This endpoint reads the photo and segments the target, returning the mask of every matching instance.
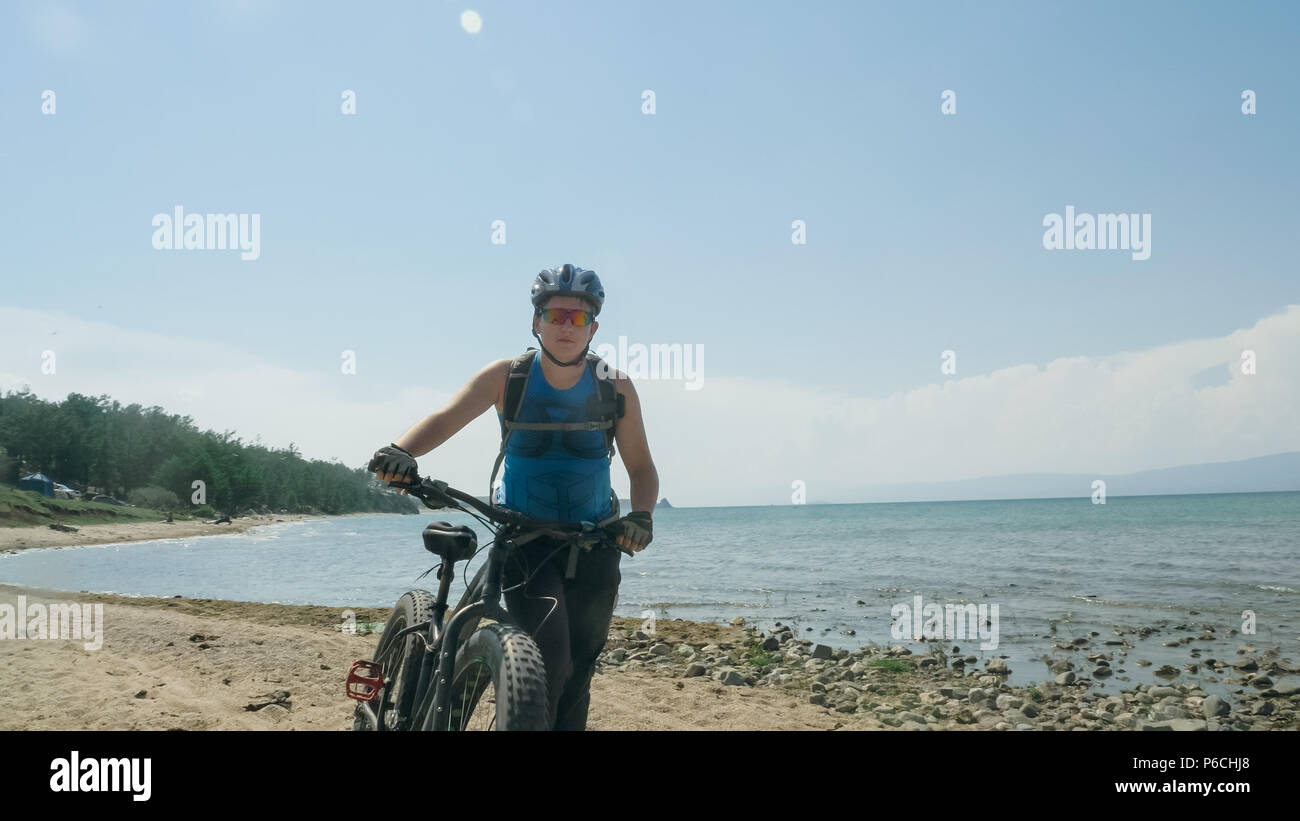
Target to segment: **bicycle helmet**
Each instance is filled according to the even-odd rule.
[[[603,304],[605,293],[596,272],[566,263],[560,266],[540,271],[532,284],[531,299],[536,316],[540,314],[547,299],[553,296],[573,296],[583,299],[592,306],[593,317],[598,315]],[[585,346],[581,354],[570,362],[563,362],[556,358],[542,343],[540,335],[533,331],[543,354],[555,364],[565,367],[576,365],[584,361],[590,346]]]
[[[531,300],[536,312],[540,312],[546,300],[552,296],[575,296],[589,301],[593,306],[593,314],[598,315],[603,305],[605,294],[597,272],[566,263],[560,266],[543,270],[537,274],[531,289]]]

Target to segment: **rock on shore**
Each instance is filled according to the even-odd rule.
[[[1288,661],[1247,656],[1233,666],[1244,675],[1243,686],[1231,699],[1209,694],[1194,684],[1143,684],[1121,692],[1090,693],[1087,678],[1080,678],[1065,664],[1052,680],[1028,687],[1011,687],[1004,682],[1009,670],[1004,662],[991,659],[986,670],[966,669],[966,659],[949,659],[937,645],[925,656],[916,656],[902,646],[883,649],[871,644],[850,652],[796,637],[792,627],[778,624],[765,634],[737,619],[731,627],[716,626],[715,635],[700,632],[698,623],[658,621],[655,636],[639,630],[640,621],[616,619],[597,669],[634,670],[675,678],[709,677],[721,686],[780,688],[799,693],[808,703],[834,713],[868,715],[884,727],[917,730],[1116,730],[1167,731],[1300,729],[1300,686],[1275,686],[1269,675],[1294,671]],[[1089,675],[1094,679],[1110,675],[1105,659],[1097,659]]]

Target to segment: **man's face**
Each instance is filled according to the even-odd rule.
[[[566,319],[562,324],[551,324],[538,315],[533,321],[534,330],[540,335],[544,345],[557,359],[567,362],[578,356],[591,340],[599,323],[595,321],[584,327],[575,327],[572,323],[572,319]],[[542,307],[549,308],[576,309],[592,311],[592,305],[581,298],[569,296],[554,296]]]

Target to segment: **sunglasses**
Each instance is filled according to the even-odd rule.
[[[547,308],[541,310],[540,314],[545,321],[552,324],[562,324],[567,320],[571,320],[574,327],[584,327],[590,324],[594,317],[591,311],[579,309]]]

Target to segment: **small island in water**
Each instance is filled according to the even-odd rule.
[[[655,509],[672,509],[673,507],[665,496],[659,500],[655,505]],[[631,510],[631,504],[630,499],[619,499],[619,505],[621,510]]]

